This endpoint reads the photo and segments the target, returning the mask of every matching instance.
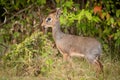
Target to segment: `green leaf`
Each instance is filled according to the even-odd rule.
[[[100,22],[101,21],[99,17],[97,16],[93,16],[92,20],[96,22]]]
[[[51,65],[53,62],[53,60],[52,59],[48,59],[46,62],[47,65]]]
[[[4,41],[3,36],[0,36],[0,42],[3,42]]]
[[[41,5],[46,3],[46,0],[37,0],[37,4]]]
[[[114,38],[116,41],[119,37],[120,39],[120,30],[116,30],[118,31],[114,34]]]
[[[120,21],[116,22],[118,23],[118,26],[120,26]]]
[[[69,8],[71,8],[73,4],[73,1],[66,1],[66,3],[64,5]]]
[[[54,0],[57,2],[55,3],[60,3],[60,0]]]
[[[92,15],[89,11],[85,11],[85,14],[88,20],[91,20],[92,19]]]
[[[46,72],[47,70],[45,66],[41,68],[41,72]]]
[[[116,17],[119,17],[120,15],[120,9],[116,11]]]
[[[110,18],[111,23],[113,24],[114,22],[114,18]]]
[[[19,35],[19,32],[15,32],[14,35],[15,38],[19,37],[20,33]]]
[[[60,20],[61,24],[65,25],[67,21],[66,22],[66,18],[62,15],[61,14]]]
[[[82,10],[77,16],[76,14],[78,22],[80,22],[84,16],[85,12],[85,10],[83,8]]]

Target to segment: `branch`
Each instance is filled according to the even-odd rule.
[[[54,6],[55,8],[56,6],[56,2],[53,0],[51,0]]]
[[[6,53],[8,49],[8,46],[4,45],[5,44],[0,43],[0,45],[4,47],[5,49],[3,53]]]
[[[12,19],[19,14],[31,8],[34,4],[32,4],[26,8],[23,9],[18,12],[14,15],[7,19],[5,23],[1,23],[0,26],[1,27],[2,26]]]
[[[5,48],[9,48],[7,46],[1,43],[0,44],[0,45],[4,47]]]

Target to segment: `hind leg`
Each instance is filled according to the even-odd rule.
[[[99,73],[103,72],[103,67],[102,63],[98,60],[94,60],[93,64],[95,67],[97,73]]]
[[[103,67],[102,63],[98,60],[94,60],[94,63],[96,67],[96,71],[99,73],[103,72]]]
[[[100,75],[101,72],[104,80],[104,77],[103,66],[101,62],[99,61],[101,60],[94,60],[93,65],[94,68],[96,72],[96,77],[99,77]]]
[[[90,64],[92,64],[92,65],[94,69],[97,74],[98,75],[103,72],[103,66],[99,59],[100,59],[99,56],[95,57],[96,56],[92,57],[94,56],[90,57],[92,56],[87,56],[87,59]]]

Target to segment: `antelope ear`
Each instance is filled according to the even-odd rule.
[[[56,8],[56,17],[59,18],[61,13],[62,13],[62,12],[60,8]]]

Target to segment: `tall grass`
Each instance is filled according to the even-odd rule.
[[[44,63],[44,62],[40,64],[38,60],[38,63],[34,63],[37,65],[39,65],[44,64],[43,68],[47,70],[44,70],[37,75],[35,75],[34,70],[36,68],[32,68],[32,67],[26,71],[23,70],[19,71],[18,69],[18,71],[14,68],[10,68],[8,65],[6,68],[0,67],[0,79],[3,80],[23,80],[28,79],[33,80],[37,80],[41,79],[46,80],[119,80],[120,78],[120,66],[119,61],[114,61],[116,62],[110,61],[112,60],[108,57],[102,57],[102,62],[104,66],[104,79],[101,73],[99,77],[97,77],[96,78],[95,73],[89,65],[87,61],[83,59],[77,58],[76,57],[72,58],[72,67],[71,64],[68,62],[63,62],[62,60],[62,56],[50,55],[48,57],[53,60],[53,63],[50,65]],[[24,73],[28,72],[32,74],[30,75],[31,74],[21,75],[23,74],[19,75],[15,75],[21,72]],[[42,61],[44,61],[47,59],[43,58]],[[55,51],[57,53],[58,53],[56,49]],[[41,70],[39,67],[39,71]],[[47,69],[46,67],[47,65]]]

